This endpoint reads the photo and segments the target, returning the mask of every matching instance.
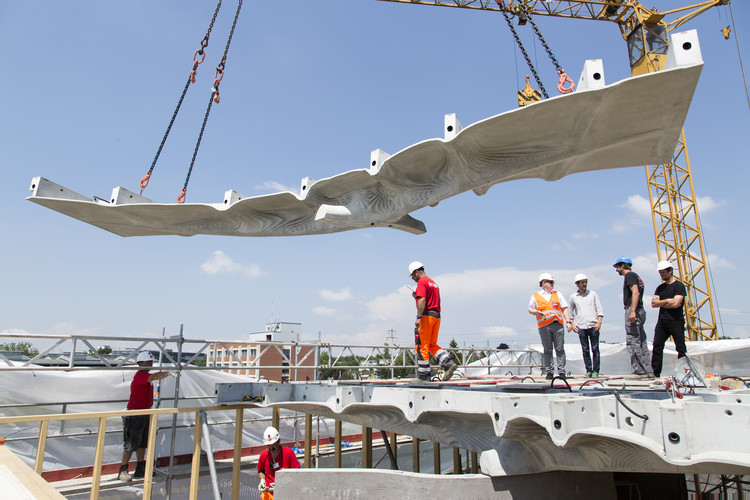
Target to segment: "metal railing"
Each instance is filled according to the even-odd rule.
[[[30,343],[53,343],[29,359],[14,363],[0,353],[0,371],[65,371],[98,369],[137,370],[134,360],[138,352],[145,350],[159,352],[159,363],[174,366],[176,370],[196,370],[229,371],[264,377],[263,370],[287,370],[291,379],[296,381],[300,370],[313,370],[315,379],[319,379],[321,370],[351,371],[358,375],[367,370],[379,370],[416,369],[414,345],[355,345],[292,341],[270,342],[244,342],[233,340],[204,340],[183,338],[182,330],[178,336],[143,338],[96,336],[27,334],[0,332],[0,338],[22,339]],[[491,349],[471,346],[463,348],[445,348],[454,358],[461,368],[486,368],[489,374],[493,368],[515,370],[517,374],[529,374],[542,367],[542,356],[539,352],[526,349]],[[115,344],[128,345],[116,359],[99,353],[100,349]],[[99,362],[99,366],[83,365],[76,360],[76,354],[88,354]],[[490,362],[501,353],[507,362]],[[263,363],[272,356],[281,363],[271,364]],[[68,355],[54,358],[54,350]],[[205,366],[198,365],[205,352]],[[166,349],[170,345],[175,345],[177,349]],[[241,357],[241,351],[249,354]]]

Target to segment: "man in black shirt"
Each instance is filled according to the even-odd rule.
[[[647,343],[647,337],[643,326],[646,320],[646,313],[643,307],[643,297],[644,285],[638,274],[631,270],[632,262],[630,258],[623,256],[618,258],[613,266],[618,273],[624,277],[623,290],[623,300],[625,311],[626,347],[630,356],[631,368],[633,373],[638,377],[653,377],[650,355]]]
[[[652,307],[659,308],[659,315],[655,329],[653,345],[652,368],[656,377],[660,376],[662,367],[663,351],[666,340],[672,337],[678,354],[678,358],[684,357],[686,353],[686,346],[684,336],[684,320],[683,307],[686,290],[683,284],[674,277],[672,264],[668,261],[660,261],[657,268],[663,282],[657,288],[651,302]]]

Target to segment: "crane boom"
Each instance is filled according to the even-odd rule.
[[[687,340],[718,340],[718,335],[710,284],[708,265],[683,129],[675,150],[672,163],[646,167],[646,172],[658,257],[677,264],[679,277],[685,285],[689,295],[685,298],[686,336]],[[511,13],[519,18],[519,24],[523,24],[527,14],[612,22],[618,25],[623,39],[627,42],[632,75],[663,70],[669,41],[669,33],[711,8],[730,4],[730,0],[710,0],[661,12],[654,8],[648,9],[635,0],[402,0],[378,0],[390,2],[472,9]]]

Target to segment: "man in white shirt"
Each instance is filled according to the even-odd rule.
[[[571,295],[569,312],[573,320],[572,330],[578,334],[582,349],[584,363],[586,368],[586,377],[597,379],[600,369],[599,334],[603,318],[603,311],[600,300],[596,292],[587,289],[588,279],[586,275],[578,273],[574,279],[578,291]]]
[[[529,314],[535,315],[544,353],[544,361],[546,372],[546,377],[549,381],[554,378],[554,367],[552,359],[552,351],[554,346],[557,368],[559,377],[565,379],[565,366],[566,358],[564,348],[564,325],[570,325],[570,319],[568,315],[568,306],[563,295],[553,289],[554,279],[550,273],[542,273],[539,277],[540,290],[532,295],[528,307]]]

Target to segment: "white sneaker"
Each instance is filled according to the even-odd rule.
[[[123,482],[129,482],[132,480],[132,476],[129,474],[127,470],[123,469],[121,469],[118,475],[118,479]]]

